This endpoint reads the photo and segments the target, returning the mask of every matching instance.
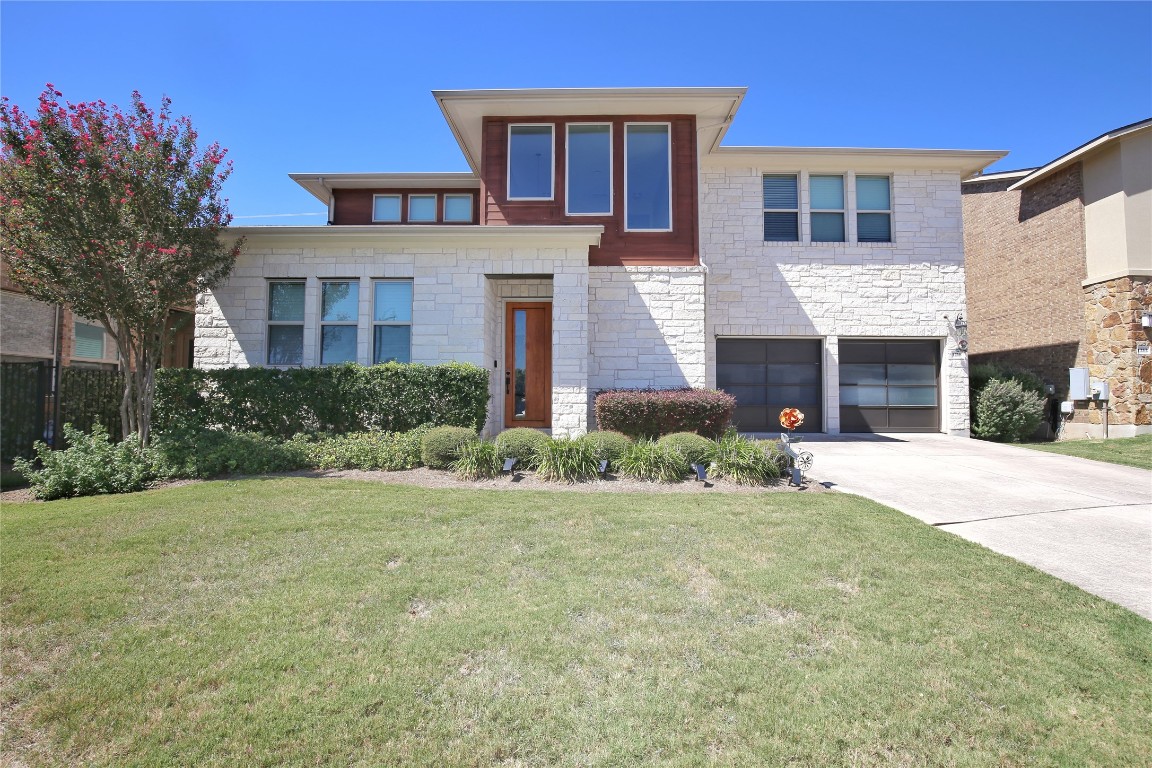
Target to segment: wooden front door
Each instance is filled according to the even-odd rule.
[[[505,427],[551,427],[551,415],[552,302],[511,302],[506,305],[505,327],[506,331],[505,360]]]

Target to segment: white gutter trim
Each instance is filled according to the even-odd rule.
[[[1105,144],[1130,134],[1145,130],[1152,129],[1152,118],[1107,133],[1063,155],[1042,167],[1036,169],[1033,173],[1008,187],[1008,191],[1013,191],[1046,177],[1067,166],[1077,161],[1084,156],[1098,149]]]

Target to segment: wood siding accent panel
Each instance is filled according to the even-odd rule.
[[[651,265],[683,266],[698,264],[698,166],[695,117],[690,115],[613,115],[609,116],[582,116],[490,117],[485,119],[481,182],[481,200],[480,223],[486,225],[566,225],[599,224],[605,227],[600,246],[590,248],[589,259],[590,266]],[[670,123],[672,155],[672,232],[626,232],[624,215],[624,128],[626,123]],[[612,125],[613,167],[613,214],[604,216],[566,216],[566,125],[570,123],[606,123]],[[555,195],[551,201],[508,201],[507,196],[507,163],[508,125],[546,122],[555,126]]]
[[[389,223],[372,221],[373,196],[382,194],[401,195],[401,224],[408,224],[408,195],[437,195],[437,223],[456,223],[465,224],[465,222],[443,222],[444,194],[461,195],[470,194],[473,199],[471,224],[479,224],[479,214],[478,193],[473,189],[448,188],[428,189],[407,188],[399,189],[333,189],[333,195],[335,200],[333,225],[368,225]]]

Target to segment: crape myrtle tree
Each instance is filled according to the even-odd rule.
[[[200,151],[190,119],[171,115],[169,98],[164,98],[158,112],[148,107],[138,92],[132,94],[132,109],[124,110],[101,102],[61,103],[61,93],[48,84],[33,115],[4,99],[0,103],[0,248],[10,267],[10,277],[36,300],[69,305],[75,313],[99,322],[115,341],[126,370],[121,412],[125,438],[135,432],[142,444],[149,444],[155,371],[172,330],[167,327],[170,309],[188,305],[198,292],[217,286],[230,272],[243,241],[223,242],[219,235],[232,219],[220,189],[232,170],[217,142]]]

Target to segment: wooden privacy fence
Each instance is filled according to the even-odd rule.
[[[56,409],[51,386],[51,365],[46,362],[0,364],[0,460],[8,462],[17,457],[30,458],[33,454],[33,445],[38,440],[52,443],[58,432],[56,425]],[[59,399],[59,423],[69,423],[87,433],[95,423],[104,424],[113,440],[119,439],[121,431],[120,404],[123,393],[123,378],[119,371],[76,368],[64,368],[61,372]],[[54,447],[65,447],[60,439],[56,439]]]

